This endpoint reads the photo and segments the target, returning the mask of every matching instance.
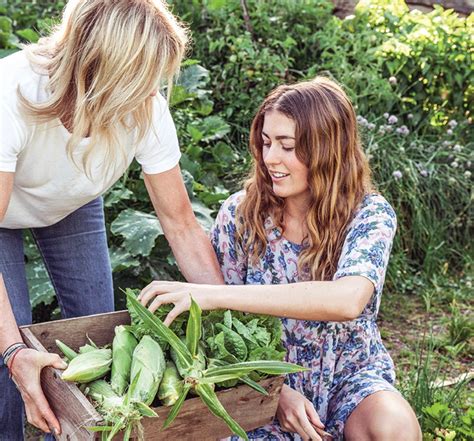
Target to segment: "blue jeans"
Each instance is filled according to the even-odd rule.
[[[56,293],[63,318],[67,318],[114,311],[112,275],[107,245],[102,199],[98,198],[77,210],[61,221],[52,226],[30,229],[43,259]],[[31,324],[32,316],[26,277],[22,229],[0,229],[0,271],[3,275],[12,308],[18,325]],[[23,441],[24,413],[21,397],[14,384],[8,377],[8,372],[0,356],[0,441]]]

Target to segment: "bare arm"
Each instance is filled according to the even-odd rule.
[[[153,311],[163,304],[173,303],[175,307],[164,322],[168,324],[180,314],[189,308],[191,294],[203,310],[226,309],[306,320],[329,321],[348,321],[358,317],[370,299],[374,291],[374,285],[367,278],[360,276],[347,276],[335,281],[314,281],[275,285],[236,285],[216,286],[157,281],[152,283],[142,290],[140,298],[143,305],[148,305]]]
[[[0,353],[2,353],[11,345],[18,342],[23,342],[15,320],[4,283],[2,275],[0,273],[0,316],[3,318],[0,321]]]
[[[223,284],[223,278],[213,249],[209,239],[195,218],[181,175],[179,165],[170,170],[162,173],[150,175],[145,174],[145,184],[158,217],[174,255],[183,274],[188,281],[196,283]]]
[[[0,223],[4,219],[9,203],[13,187],[14,179],[14,173],[10,172],[0,172]]]

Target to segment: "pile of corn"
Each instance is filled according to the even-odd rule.
[[[140,304],[132,291],[127,291],[130,312],[140,317],[143,325],[149,328],[150,333],[134,332],[134,326],[117,326],[111,348],[99,348],[92,342],[83,346],[76,352],[60,341],[55,342],[70,362],[62,376],[64,380],[82,384],[81,389],[91,400],[107,424],[105,431],[103,427],[89,427],[88,429],[102,432],[103,439],[110,440],[123,429],[123,439],[127,441],[135,430],[140,437],[142,417],[157,417],[150,404],[172,406],[163,427],[170,425],[180,410],[189,391],[194,391],[210,409],[212,413],[225,421],[231,430],[246,440],[247,434],[225,410],[214,391],[215,384],[224,384],[230,380],[240,380],[262,393],[267,393],[259,384],[252,381],[248,375],[258,371],[264,374],[275,375],[303,371],[300,366],[278,361],[255,361],[230,364],[222,360],[207,360],[201,337],[201,309],[191,298],[191,307],[186,329],[186,336],[180,338],[159,319]]]

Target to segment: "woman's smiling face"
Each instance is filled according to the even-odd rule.
[[[310,193],[308,183],[308,167],[297,158],[295,146],[295,122],[277,110],[270,110],[265,113],[262,132],[263,148],[262,154],[265,165],[273,183],[273,190],[276,195],[283,198],[306,201],[309,197]]]

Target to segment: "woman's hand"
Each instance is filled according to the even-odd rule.
[[[223,285],[210,285],[164,281],[153,281],[142,290],[138,298],[143,306],[147,306],[152,313],[161,306],[165,304],[174,304],[175,306],[169,313],[163,323],[168,326],[182,313],[190,309],[191,302],[190,297],[192,296],[195,302],[199,305],[202,310],[206,310],[219,309],[215,299],[219,294],[215,291],[218,286],[222,291]]]
[[[332,436],[323,430],[324,426],[314,408],[313,404],[299,392],[284,384],[281,391],[276,415],[283,430],[292,433],[298,433],[304,441],[313,440],[319,441],[332,439]]]
[[[31,349],[22,349],[15,357],[12,361],[11,370],[12,378],[20,392],[25,405],[26,414],[28,422],[45,432],[52,432],[56,434],[60,434],[61,430],[59,422],[52,411],[42,390],[40,382],[40,378],[41,370],[48,365],[60,369],[65,369],[68,365],[56,354],[41,352]]]

